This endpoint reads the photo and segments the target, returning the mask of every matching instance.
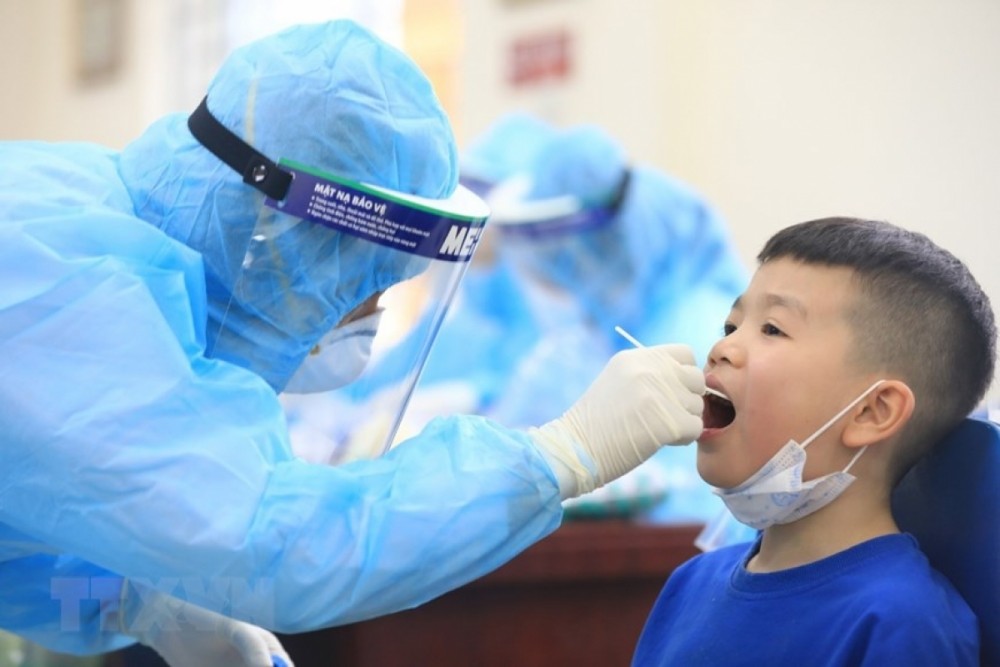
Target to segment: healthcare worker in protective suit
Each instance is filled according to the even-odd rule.
[[[483,392],[487,415],[510,426],[539,423],[561,413],[598,374],[609,356],[634,344],[616,332],[618,326],[646,345],[676,340],[691,345],[698,360],[704,359],[735,299],[744,291],[748,276],[731,240],[726,224],[701,195],[682,182],[651,166],[630,163],[622,146],[598,125],[578,125],[559,132],[536,153],[528,169],[497,185],[488,197],[494,212],[492,231],[500,262],[518,276],[526,312],[519,318],[507,318],[508,327],[534,332],[535,344],[519,349],[506,348],[510,370],[503,382]],[[694,450],[670,447],[623,479],[567,504],[576,514],[629,513],[657,522],[704,520],[715,515],[721,505],[696,475]]]
[[[172,665],[265,664],[282,650],[263,627],[284,632],[308,631],[413,607],[485,574],[559,526],[562,501],[618,477],[666,445],[690,442],[700,431],[704,378],[688,348],[666,346],[620,353],[564,415],[535,428],[514,431],[477,416],[439,419],[383,457],[337,467],[307,464],[292,454],[277,394],[314,358],[327,360],[322,343],[338,326],[374,316],[377,294],[423,269],[430,260],[370,241],[373,228],[390,240],[389,219],[368,218],[409,194],[440,201],[457,187],[456,153],[450,128],[428,82],[410,60],[349,21],[293,28],[237,50],[224,62],[196,113],[166,116],[118,153],[90,144],[0,143],[0,339],[6,360],[0,373],[0,626],[60,652],[96,653],[139,641],[156,649]],[[458,217],[439,247],[455,259],[472,249],[476,216]],[[337,209],[341,197],[367,211]],[[397,193],[373,202],[375,186]],[[202,658],[220,646],[227,657]],[[310,373],[304,384],[323,385]]]

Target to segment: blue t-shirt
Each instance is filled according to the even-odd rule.
[[[749,558],[757,552],[758,544],[732,546],[698,556],[673,572],[655,604],[641,636],[633,660],[633,666],[795,666],[812,665],[875,666],[899,665],[932,667],[978,665],[979,647],[977,620],[969,607],[944,577],[932,569],[911,535],[897,534],[873,539],[814,563],[772,573],[754,574],[745,569]]]

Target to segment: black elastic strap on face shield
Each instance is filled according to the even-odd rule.
[[[293,176],[245,142],[216,119],[207,108],[207,96],[188,119],[188,127],[194,137],[206,148],[243,177],[243,181],[275,200],[279,201],[285,198]]]
[[[609,210],[614,214],[618,213],[625,199],[632,176],[632,172],[631,168],[626,168],[623,173],[620,181],[611,200],[608,205]]]

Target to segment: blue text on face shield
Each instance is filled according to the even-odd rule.
[[[481,200],[470,192],[462,190],[472,197],[468,212],[456,212],[435,206],[439,202],[388,191],[348,180],[284,160],[280,164],[294,175],[286,198],[279,202],[268,198],[265,204],[282,212],[394,249],[437,260],[466,262],[470,260],[484,228],[488,212]]]

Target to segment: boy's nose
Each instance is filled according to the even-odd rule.
[[[732,365],[737,365],[741,356],[738,346],[734,337],[735,332],[722,338],[715,343],[709,352],[708,357],[708,367],[712,368],[720,364],[725,363]]]

